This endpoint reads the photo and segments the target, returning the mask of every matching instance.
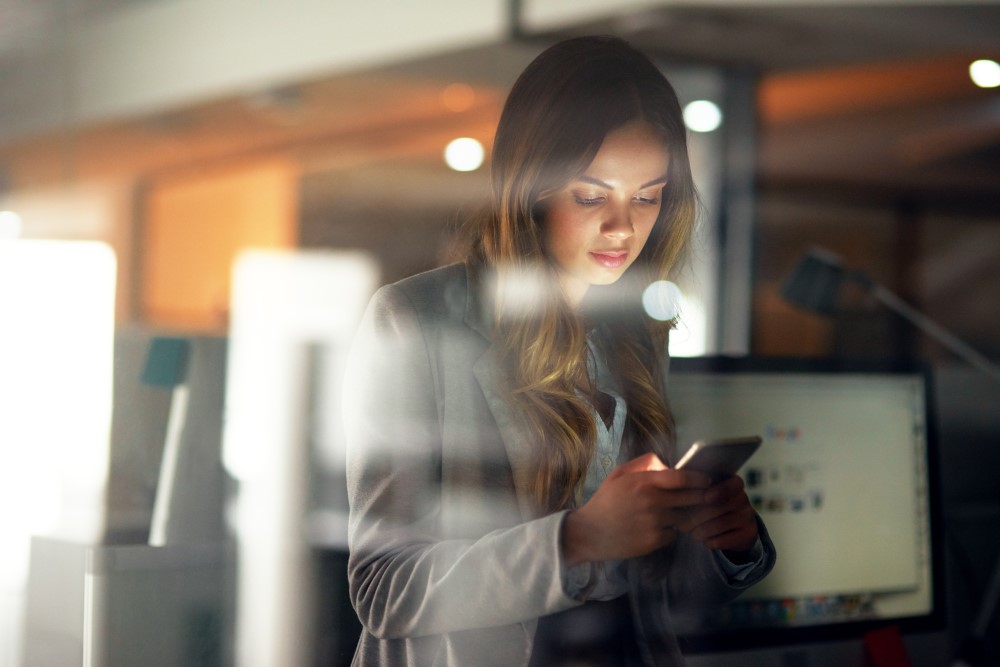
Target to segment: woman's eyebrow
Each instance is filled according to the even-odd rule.
[[[614,186],[599,179],[586,175],[581,175],[578,180],[611,190],[615,189]],[[638,188],[641,190],[656,185],[666,184],[668,176],[664,175],[660,177],[643,184]]]

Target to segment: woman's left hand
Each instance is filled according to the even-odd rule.
[[[677,527],[710,549],[724,550],[728,554],[738,555],[749,551],[754,545],[758,537],[758,530],[755,513],[744,488],[743,480],[737,476],[733,476],[706,489],[704,496],[704,504],[689,509],[687,520]]]

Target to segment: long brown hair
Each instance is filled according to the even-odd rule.
[[[493,147],[491,209],[479,230],[470,263],[496,278],[494,333],[508,366],[510,398],[537,439],[537,472],[533,492],[538,511],[548,512],[571,506],[594,451],[596,434],[591,405],[597,397],[587,370],[587,328],[599,324],[597,341],[628,405],[625,442],[631,455],[652,451],[669,460],[674,446],[674,426],[662,383],[667,334],[672,324],[649,319],[641,309],[641,291],[654,280],[666,279],[677,265],[690,238],[697,206],[687,149],[686,132],[676,94],[666,78],[648,58],[618,37],[585,37],[564,41],[544,51],[525,69],[510,92],[500,118]],[[659,217],[642,251],[616,285],[589,289],[587,301],[614,302],[613,309],[592,309],[586,319],[558,292],[554,266],[547,257],[542,242],[543,196],[584,173],[609,133],[635,120],[644,120],[660,137],[669,154],[669,170]],[[544,291],[552,297],[535,301],[530,309],[512,306],[513,286],[525,276],[540,276]],[[611,291],[615,298],[599,299]]]

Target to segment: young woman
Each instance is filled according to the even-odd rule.
[[[671,324],[649,319],[639,301],[643,287],[672,273],[692,232],[696,199],[687,155],[685,130],[675,93],[658,69],[643,55],[616,38],[581,38],[560,43],[541,54],[516,81],[503,110],[492,151],[492,204],[469,260],[383,287],[370,304],[351,362],[348,405],[351,596],[364,628],[354,661],[355,665],[549,665],[580,654],[592,664],[680,665],[683,661],[671,627],[671,609],[725,602],[765,575],[774,564],[774,550],[737,477],[712,485],[704,475],[671,469],[675,456],[674,427],[666,396],[666,341]],[[582,643],[568,640],[564,628],[586,635]]]

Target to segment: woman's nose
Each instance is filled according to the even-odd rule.
[[[608,238],[621,239],[627,238],[634,234],[634,230],[629,213],[626,209],[625,211],[615,211],[602,223],[602,234]]]

